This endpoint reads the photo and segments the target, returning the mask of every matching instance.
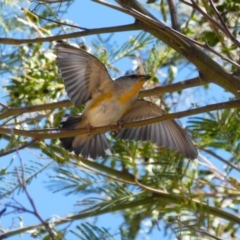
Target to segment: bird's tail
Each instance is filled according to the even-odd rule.
[[[91,134],[84,134],[77,136],[74,137],[60,138],[62,145],[66,150],[73,151],[76,155],[80,155],[85,158],[90,158],[95,159],[99,157],[104,157],[107,155],[105,154],[110,155],[114,153],[114,151],[110,145],[109,144],[104,134],[93,134],[89,133]],[[61,122],[60,127],[62,129],[73,129],[78,128],[82,118],[81,116],[68,116]]]

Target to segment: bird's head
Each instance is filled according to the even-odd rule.
[[[119,93],[120,94],[125,94],[130,98],[137,96],[138,93],[142,87],[145,82],[151,78],[151,76],[147,75],[139,75],[135,74],[133,75],[127,75],[119,78],[115,80],[115,86]]]
[[[116,82],[120,84],[124,84],[125,87],[131,87],[137,85],[135,84],[139,84],[143,85],[145,81],[147,81],[152,77],[149,75],[133,74],[131,75],[126,75],[119,78],[115,80]]]

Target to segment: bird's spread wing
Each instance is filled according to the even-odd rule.
[[[89,100],[94,92],[103,84],[111,84],[112,80],[109,75],[103,63],[102,63],[96,58],[83,50],[74,47],[69,45],[62,42],[59,42],[56,47],[57,53],[57,65],[59,69],[64,82],[67,93],[72,102],[77,106],[82,104]]]
[[[149,141],[163,147],[169,148],[175,151],[182,153],[186,157],[191,159],[195,159],[198,154],[190,138],[184,130],[180,127],[176,121],[172,120],[168,120],[164,121],[151,124],[140,127],[119,130],[118,138],[139,141]],[[163,110],[154,104],[153,103],[141,100],[137,100],[130,110],[119,120],[122,122],[129,122],[138,121],[142,120],[156,117],[161,116],[165,114]]]

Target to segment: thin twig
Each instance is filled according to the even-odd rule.
[[[212,52],[218,56],[222,59],[229,62],[234,65],[238,68],[240,69],[240,65],[230,59],[225,57],[208,46],[208,44],[202,44],[195,40],[190,38],[183,34],[171,28],[170,28],[162,23],[161,23],[157,21],[152,20],[154,19],[149,19],[149,21],[151,21],[158,25],[161,29],[168,29],[171,33],[175,35],[174,40],[176,41],[178,38],[178,42],[184,50],[184,40],[188,43],[192,43],[196,44],[196,45],[208,50]],[[129,9],[129,12],[133,14],[133,15],[140,16],[140,13],[137,12],[131,9]],[[146,18],[148,16],[141,16]]]
[[[89,31],[89,29],[81,27],[71,24],[69,24],[57,21],[47,18],[45,18],[40,15],[39,15],[31,10],[29,10],[33,15],[37,16],[37,17],[50,22],[56,23],[57,25],[66,26],[67,26],[80,29],[81,30]]]
[[[69,2],[73,0],[35,0],[31,2],[38,2],[39,4],[44,3],[50,3],[48,4],[55,3]]]
[[[55,240],[55,236],[53,231],[47,222],[43,220],[39,213],[35,204],[33,200],[28,191],[26,184],[24,173],[24,165],[21,157],[20,156],[18,150],[17,153],[19,156],[19,158],[21,166],[21,173],[22,171],[21,178],[18,174],[18,171],[16,170],[18,178],[18,180],[24,191],[33,209],[33,213],[39,220],[48,232],[52,240]]]
[[[54,161],[52,161],[50,162],[41,168],[40,170],[29,176],[28,176],[27,180],[25,177],[25,182],[27,183],[31,181],[32,179],[36,178],[38,174],[39,174],[49,167],[50,165],[54,163]],[[21,187],[22,186],[16,185],[15,187],[6,192],[1,194],[1,198],[3,199],[5,197],[12,195],[15,191]]]
[[[167,1],[169,7],[169,11],[171,19],[172,27],[173,29],[180,32],[181,31],[179,22],[178,17],[177,9],[175,0],[167,0]]]
[[[51,116],[54,111],[55,110],[52,110],[47,113],[45,114],[39,114],[38,116],[34,117],[28,117],[21,121],[18,121],[17,123],[18,125],[26,123],[40,120],[44,118],[46,118],[50,116]],[[13,125],[16,123],[7,123],[9,124],[0,125],[1,126],[6,126],[8,127]],[[16,115],[16,116],[13,117],[15,118],[20,115]]]
[[[80,162],[92,168],[97,169],[97,171],[102,172],[103,172],[109,176],[113,176],[117,178],[122,180],[124,182],[133,183],[134,185],[134,177],[131,173],[119,171],[114,169],[114,168],[106,166],[102,164],[95,161],[90,160],[80,157],[82,156],[77,156],[73,153],[72,153],[67,152],[70,158],[69,160],[71,164],[75,165],[79,165]],[[45,154],[51,158],[52,158],[52,154],[51,152],[53,149],[55,153],[55,146],[49,145],[45,145],[44,143],[40,142],[39,146],[42,151],[44,151]],[[59,148],[59,151],[56,151],[60,154],[55,154],[54,156],[54,160],[58,162],[66,162],[66,160],[62,155],[62,149]]]
[[[200,8],[197,3],[196,3],[192,0],[191,1],[191,3],[188,2],[184,0],[178,0],[181,2],[191,7],[196,10],[204,16],[208,21],[212,23],[219,29],[223,32],[225,33],[225,29],[216,21],[209,15]]]
[[[175,194],[170,194],[166,192],[158,190],[158,193],[155,193],[154,196],[147,197],[144,199],[142,199],[128,203],[122,204],[117,204],[111,207],[111,211],[113,212],[126,209],[130,209],[137,206],[144,206],[145,204],[149,204],[150,201],[153,204],[158,204],[159,201],[163,202],[172,202],[178,204],[184,204],[189,203],[187,206],[191,211],[194,205],[197,210],[203,210],[212,215],[218,217],[225,219],[231,222],[235,222],[236,224],[240,224],[240,218],[235,214],[230,213],[223,210],[215,207],[209,206],[205,203],[190,199],[186,197],[179,196]],[[55,226],[76,220],[79,220],[91,216],[97,216],[108,212],[109,210],[108,208],[94,209],[91,208],[89,211],[88,208],[85,212],[81,212],[77,214],[53,221],[52,224]],[[1,239],[25,232],[34,229],[41,228],[39,227],[43,226],[38,224],[10,231],[6,233],[1,234],[0,237]]]
[[[92,0],[92,1],[103,5],[111,8],[121,12],[126,13],[125,9],[122,8],[118,6],[102,0]]]
[[[201,150],[211,155],[219,160],[225,164],[236,170],[240,172],[240,168],[234,164],[229,161],[226,160],[220,156],[208,149],[201,148]]]
[[[1,106],[6,109],[8,109],[10,108],[6,105],[0,102],[0,106]]]
[[[19,115],[24,113],[29,112],[43,111],[48,109],[51,110],[57,108],[67,107],[72,105],[72,104],[69,100],[65,100],[63,101],[52,103],[44,104],[32,106],[28,106],[19,108],[7,108],[9,109],[5,111],[0,114],[0,119],[4,119],[11,116],[15,115]]]
[[[236,97],[240,97],[240,82],[235,80],[230,72],[226,70],[215,61],[206,54],[206,53],[190,42],[183,39],[182,34],[176,31],[162,23],[131,9],[127,9],[128,13],[133,16],[141,22],[143,29],[164,42],[168,45],[173,48],[185,57],[191,62],[198,67],[199,70],[206,78],[211,80],[211,82],[216,84],[233,93]]]
[[[221,238],[219,238],[215,236],[204,230],[200,229],[198,229],[192,226],[185,223],[186,222],[181,221],[179,217],[177,217],[178,222],[179,222],[186,227],[192,230],[192,231],[200,233],[201,235],[205,235],[212,238],[216,240],[224,240]]]
[[[226,36],[230,38],[239,48],[240,46],[240,42],[236,39],[238,38],[235,38],[229,30],[225,23],[225,22],[222,17],[219,13],[214,4],[212,1],[213,0],[209,0],[211,7],[217,16],[222,25],[225,30]]]
[[[207,43],[203,45],[202,46],[202,47],[212,52],[221,58],[221,59],[226,61],[232,64],[238,68],[239,69],[240,69],[240,65],[235,62],[232,60],[224,56],[218,52],[216,51],[212,48],[211,49]]]
[[[142,98],[143,97],[148,97],[161,94],[174,92],[175,91],[180,91],[188,88],[192,88],[195,87],[209,83],[210,82],[203,77],[196,77],[194,78],[185,80],[175,83],[167,85],[165,85],[153,88],[140,91],[138,97]]]
[[[198,45],[212,52],[217,55],[222,59],[227,61],[239,68],[240,68],[240,65],[236,63],[230,59],[225,57],[219,53],[218,53],[211,48],[206,44],[202,44],[194,40],[189,38],[183,34],[180,34],[179,31],[172,29],[173,31],[174,32],[185,39]],[[208,19],[209,17],[209,21],[211,21],[219,28],[224,32],[224,28],[222,28],[220,24],[213,19],[200,8],[198,6],[193,0],[193,4],[190,4],[190,3],[183,0],[179,0],[182,2],[190,6],[198,11]],[[93,1],[104,5],[126,13],[128,12],[126,9],[120,8],[115,5],[106,2],[101,0],[93,0]],[[156,18],[151,15],[152,19],[160,23]],[[141,12],[140,10],[139,14]],[[173,1],[175,0],[171,0]]]
[[[1,126],[7,126],[8,124],[7,123],[21,115],[25,113],[23,112],[19,112],[19,113],[9,118],[0,125]],[[8,112],[10,110],[9,108]]]
[[[103,28],[90,29],[86,31],[82,31],[66,34],[59,35],[47,37],[39,37],[31,39],[24,39],[4,38],[0,38],[0,44],[18,45],[23,44],[39,43],[56,41],[61,40],[72,38],[74,38],[91,35],[97,34],[108,33],[122,32],[125,31],[142,30],[141,26],[136,21],[135,23],[126,25],[109,27]]]
[[[204,156],[200,153],[199,152],[198,157],[203,161],[206,163],[204,164],[200,162],[199,163],[199,164],[207,166],[211,172],[215,175],[215,177],[219,178],[221,180],[225,180],[226,178],[226,176],[219,170]]]
[[[130,8],[135,10],[157,21],[159,21],[155,16],[150,13],[147,9],[142,6],[142,4],[135,0],[114,0],[124,8],[122,9]]]
[[[35,139],[31,140],[31,141],[27,143],[22,145],[23,146],[17,147],[15,148],[3,153],[0,153],[0,159],[2,157],[18,151],[27,147],[31,145],[37,141],[38,140]]]
[[[210,22],[219,29],[229,38],[238,46],[240,47],[240,43],[231,33],[225,24],[223,20],[219,14],[213,3],[209,0],[212,8],[219,18],[219,19],[222,24],[222,25],[220,24],[209,15],[200,8],[197,3],[193,0],[191,0],[191,3],[188,2],[184,0],[181,0],[179,1],[191,7],[196,10],[200,13]]]

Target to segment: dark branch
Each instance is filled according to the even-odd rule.
[[[177,9],[175,0],[167,0],[168,6],[169,6],[169,10],[171,18],[172,28],[175,30],[180,32],[181,31],[179,22],[178,17]]]
[[[18,151],[27,147],[31,145],[37,141],[38,140],[34,139],[33,140],[27,143],[22,145],[22,146],[14,148],[15,149],[11,149],[11,150],[0,154],[0,159],[2,157]]]
[[[61,22],[51,19],[42,17],[42,16],[37,14],[34,12],[30,10],[29,10],[31,13],[39,18],[47,21],[52,22],[58,25],[63,26],[68,26],[73,28],[77,28],[81,30],[89,31],[89,29],[77,26],[72,24],[68,24],[63,22]]]
[[[54,231],[52,227],[47,223],[49,222],[44,221],[39,213],[35,204],[29,192],[28,191],[25,179],[25,174],[24,176],[25,170],[24,165],[21,157],[19,155],[19,158],[21,166],[21,175],[18,174],[18,171],[16,171],[19,183],[22,187],[32,208],[34,210],[29,210],[26,212],[32,213],[42,224],[45,228],[52,240],[54,240],[56,239],[53,231]]]

